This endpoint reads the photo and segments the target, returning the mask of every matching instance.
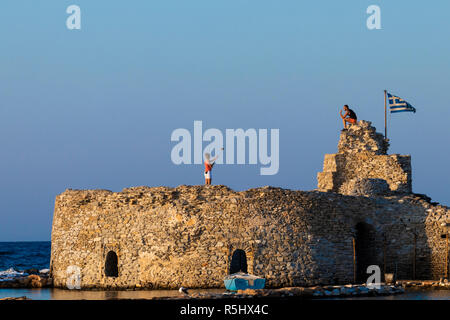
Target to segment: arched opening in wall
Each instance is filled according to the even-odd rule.
[[[355,240],[356,266],[356,279],[358,283],[362,283],[366,282],[370,274],[367,274],[367,268],[371,265],[377,264],[376,261],[375,235],[375,231],[373,227],[366,223],[360,222],[355,227],[356,231]]]
[[[229,273],[231,274],[236,273],[242,271],[240,272],[248,273],[247,266],[247,260],[246,255],[244,250],[240,249],[236,249],[233,253],[230,265]]]
[[[109,251],[106,256],[105,263],[105,275],[108,277],[118,277],[118,259],[117,254],[113,251]]]

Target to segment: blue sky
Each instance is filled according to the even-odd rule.
[[[192,130],[194,120],[202,120],[205,128],[280,128],[280,171],[274,176],[259,176],[259,165],[228,165],[215,167],[213,184],[224,184],[238,190],[267,185],[310,191],[316,187],[316,173],[321,171],[324,153],[336,153],[341,122],[337,114],[343,104],[348,104],[363,119],[372,121],[380,133],[384,131],[384,89],[401,96],[419,110],[416,114],[404,113],[390,116],[389,133],[392,153],[411,154],[413,167],[413,191],[430,195],[436,201],[449,205],[449,103],[450,45],[448,41],[450,2],[437,0],[430,4],[408,1],[270,1],[262,0],[122,1],[2,0],[0,7],[0,36],[2,43],[0,53],[0,202],[0,241],[25,240],[49,240],[55,196],[67,189],[103,188],[118,191],[127,187],[143,185],[154,186],[204,183],[201,165],[176,166],[170,161],[171,132],[178,127]],[[73,3],[81,7],[82,30],[66,29],[66,8]],[[381,7],[382,30],[368,30],[366,8],[373,3]]]

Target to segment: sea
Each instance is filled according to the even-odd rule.
[[[25,275],[27,274],[27,270],[32,269],[36,269],[42,272],[48,272],[50,260],[51,245],[51,241],[36,242],[0,242],[0,281],[8,280]]]
[[[50,259],[51,241],[45,241],[43,242],[0,242],[0,281],[3,281],[26,275],[29,269],[36,269],[43,273],[48,272]],[[104,300],[127,299],[147,299],[155,297],[162,297],[179,296],[178,290],[149,290],[127,291],[75,290],[46,288],[28,289],[0,288],[0,299],[7,297],[20,297],[25,296],[34,300]],[[373,297],[359,297],[335,298],[345,300],[373,299],[380,300],[450,300],[450,290],[413,290],[401,295]],[[194,289],[190,292],[200,292],[223,293],[224,289]]]

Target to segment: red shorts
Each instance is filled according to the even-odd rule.
[[[357,120],[352,118],[347,118],[346,121],[352,124],[356,124]]]

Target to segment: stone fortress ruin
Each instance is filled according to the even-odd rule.
[[[410,156],[387,154],[388,144],[369,122],[361,121],[341,133],[337,154],[325,155],[323,172],[318,173],[318,189],[313,191],[298,191],[269,187],[265,187],[236,192],[224,186],[137,187],[125,189],[121,192],[102,190],[67,190],[56,197],[52,231],[51,273],[55,287],[65,287],[77,269],[81,288],[122,289],[174,289],[183,286],[193,288],[223,288],[223,276],[240,270],[265,277],[267,287],[306,286],[320,284],[341,284],[366,281],[368,276],[366,272],[368,265],[378,265],[383,273],[396,273],[398,279],[439,279],[448,275],[448,257],[447,226],[450,221],[450,208],[431,202],[428,197],[412,193]]]

